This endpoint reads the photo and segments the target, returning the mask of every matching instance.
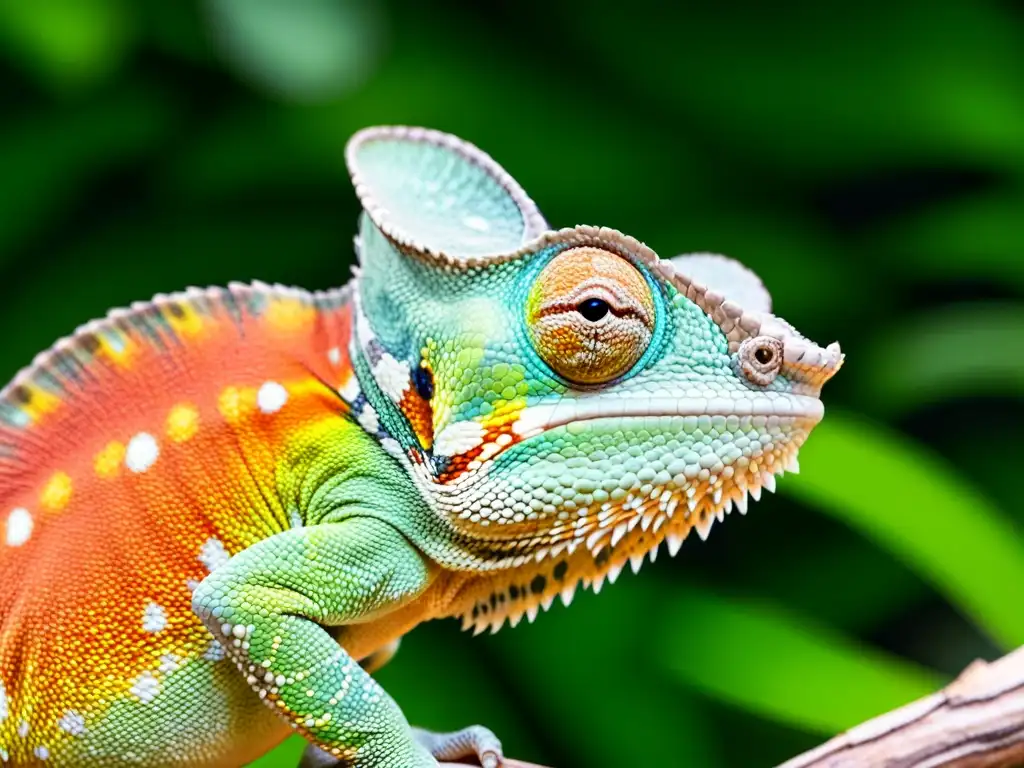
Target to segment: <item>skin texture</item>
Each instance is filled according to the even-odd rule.
[[[819,390],[843,362],[837,344],[821,349],[775,316],[760,280],[736,262],[708,254],[661,260],[641,243],[617,232],[587,226],[552,232],[523,191],[489,157],[452,137],[419,129],[370,129],[350,141],[347,160],[364,209],[356,244],[361,266],[349,287],[322,294],[256,284],[162,296],[83,327],[36,360],[0,393],[0,764],[219,766],[245,764],[297,729],[314,745],[307,763],[414,768],[473,754],[496,766],[502,753],[496,737],[480,725],[446,736],[411,729],[396,704],[368,673],[390,659],[401,636],[423,620],[456,616],[477,632],[534,617],[558,595],[568,604],[579,584],[597,589],[665,544],[673,555],[691,529],[701,535],[795,464],[797,450],[822,415]]]

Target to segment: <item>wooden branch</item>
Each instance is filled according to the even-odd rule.
[[[986,768],[1009,768],[1024,766],[1024,646],[994,662],[975,661],[955,680],[941,691],[859,725],[818,747],[783,764],[779,768]],[[538,765],[507,759],[502,768],[544,768]],[[441,763],[442,768],[470,768],[466,763]]]
[[[850,768],[865,766],[884,768],[1006,768],[1024,765],[1024,651],[1024,646],[992,663],[976,661],[948,686],[936,693],[855,727],[813,750],[784,763],[780,768]]]

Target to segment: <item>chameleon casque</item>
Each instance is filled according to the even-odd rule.
[[[819,391],[844,360],[837,344],[819,348],[771,313],[770,298],[756,275],[731,259],[704,254],[662,260],[641,242],[611,229],[584,226],[552,231],[522,188],[487,155],[452,136],[425,129],[395,127],[362,130],[347,145],[347,162],[363,209],[355,245],[360,263],[347,287],[320,293],[255,283],[161,295],[88,324],[38,357],[0,393],[0,764],[230,766],[254,760],[296,729],[312,744],[305,764],[416,768],[475,753],[487,767],[502,763],[500,742],[483,726],[441,736],[410,728],[397,705],[369,674],[393,655],[401,635],[428,618],[455,617],[478,632],[533,617],[559,595],[567,605],[580,584],[598,589],[629,563],[634,570],[664,542],[673,555],[693,528],[705,538],[714,523],[796,467],[796,452],[823,414]]]

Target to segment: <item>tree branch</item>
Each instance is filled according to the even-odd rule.
[[[938,692],[859,725],[806,753],[784,763],[777,768],[957,768],[1011,768],[1024,765],[1024,646],[994,662],[975,661],[953,682]],[[544,768],[538,765],[506,759],[502,768]],[[468,763],[443,763],[441,768],[470,768]]]
[[[875,766],[882,768],[1005,768],[1024,765],[1024,651],[1023,647],[994,662],[974,661],[950,685],[936,693],[855,727],[813,750],[784,763],[780,768],[853,768],[857,766]]]

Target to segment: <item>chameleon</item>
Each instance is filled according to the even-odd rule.
[[[346,145],[345,158],[361,206],[352,279],[342,288],[317,292],[256,282],[160,295],[82,326],[39,356],[0,392],[0,765],[226,766],[250,763],[294,731],[310,742],[303,765],[416,768],[474,755],[487,768],[504,762],[499,738],[482,725],[443,735],[414,729],[372,674],[392,657],[403,635],[423,621],[452,616],[477,633],[534,618],[558,597],[568,606],[579,585],[596,591],[665,547],[673,557],[692,530],[705,539],[714,524],[798,468],[797,452],[823,414],[820,390],[844,362],[837,342],[821,348],[776,315],[761,279],[737,261],[705,252],[662,259],[644,243],[610,228],[582,226],[552,230],[520,185],[483,151],[453,136],[424,128],[380,127],[361,130]]]

